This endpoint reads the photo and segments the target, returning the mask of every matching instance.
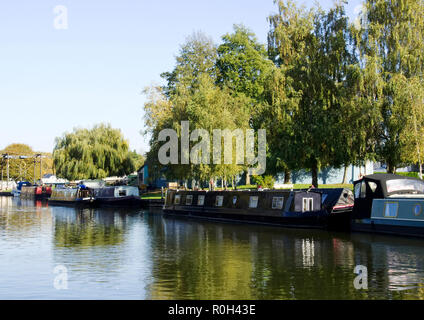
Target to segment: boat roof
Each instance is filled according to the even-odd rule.
[[[380,182],[384,182],[389,180],[400,179],[416,180],[423,181],[419,179],[412,177],[399,175],[386,173],[380,173],[376,174],[373,174],[364,176],[363,178],[353,182],[355,184],[363,180],[363,179],[368,180],[370,180]]]
[[[378,186],[374,193],[374,196],[384,197],[385,198],[393,194],[394,194],[398,193],[395,191],[391,192],[387,189],[387,185],[386,182],[390,180],[409,180],[418,181],[423,184],[423,180],[416,178],[407,176],[403,176],[394,174],[387,174],[381,173],[383,174],[374,174],[365,176],[361,179],[354,181],[354,184],[360,183],[362,181],[369,181],[376,182]]]

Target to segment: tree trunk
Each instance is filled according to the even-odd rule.
[[[312,184],[316,189],[318,186],[318,169],[316,165],[312,168]]]
[[[347,184],[348,182],[347,177],[348,167],[346,164],[344,167],[343,179],[342,184]]]
[[[284,170],[284,184],[289,184],[291,181],[291,171],[289,170]]]
[[[249,171],[246,171],[246,185],[250,185],[251,184],[250,180],[250,176]]]
[[[389,163],[388,165],[387,163],[387,169],[388,173],[390,173],[394,174],[396,171],[396,167],[393,165]]]

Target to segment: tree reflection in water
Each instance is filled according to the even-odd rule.
[[[0,279],[4,289],[0,289],[0,297],[31,298],[40,298],[40,291],[47,298],[63,298],[188,299],[424,299],[424,247],[421,239],[417,239],[356,233],[335,233],[318,230],[307,230],[229,223],[220,223],[167,217],[158,212],[144,212],[140,210],[118,209],[82,209],[48,206],[45,202],[23,201],[11,198],[0,198]],[[52,271],[56,265],[65,265],[69,272],[69,290],[64,294],[52,288]],[[358,264],[368,267],[368,290],[356,290],[353,283],[356,276],[354,269]]]

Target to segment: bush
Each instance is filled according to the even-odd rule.
[[[253,176],[253,180],[257,185],[262,187],[271,189],[273,188],[275,183],[275,179],[270,175],[266,175],[268,176]]]

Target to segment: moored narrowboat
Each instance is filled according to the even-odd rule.
[[[424,181],[416,178],[402,176],[391,174],[375,174],[363,177],[362,179],[354,182],[354,189],[355,203],[353,212],[352,231],[359,231],[424,237]]]
[[[141,204],[141,200],[138,187],[129,186],[109,186],[111,187],[106,187],[94,189],[94,193],[95,203],[100,206],[104,205],[109,206],[137,206]]]
[[[28,199],[43,200],[47,199],[51,196],[52,190],[53,189],[49,186],[22,186],[21,191],[20,197],[24,199]]]
[[[238,221],[278,225],[290,227],[309,228],[346,227],[349,223],[351,217],[350,213],[353,206],[353,194],[349,189],[338,189],[285,190],[253,191],[184,191],[168,190],[163,210],[165,214],[220,220]],[[338,212],[337,206],[344,209]]]
[[[92,205],[94,202],[94,193],[92,189],[87,188],[83,186],[79,186],[76,188],[62,188],[53,190],[50,198],[49,199],[49,204],[56,205]]]

